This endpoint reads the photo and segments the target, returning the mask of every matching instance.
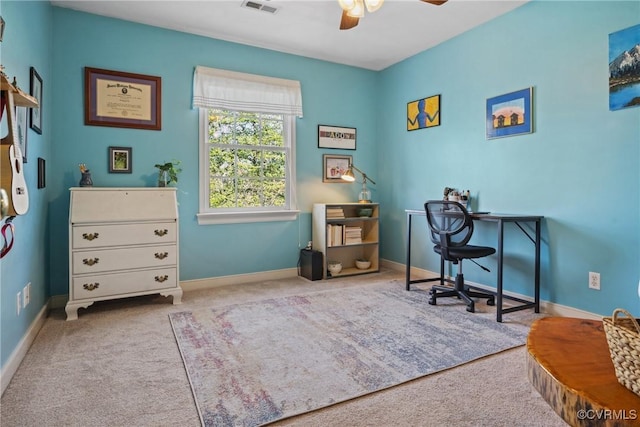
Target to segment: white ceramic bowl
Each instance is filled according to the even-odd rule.
[[[328,265],[328,269],[331,274],[337,274],[341,272],[342,268],[342,264],[339,262],[329,262]]]
[[[371,266],[371,262],[367,260],[360,259],[355,261],[355,264],[358,269],[363,269],[361,270],[367,269]]]

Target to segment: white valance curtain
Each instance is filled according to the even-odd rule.
[[[197,66],[194,73],[193,92],[193,107],[208,108],[216,108],[232,110],[293,115],[303,117],[301,87],[299,81],[276,78],[219,69]]]

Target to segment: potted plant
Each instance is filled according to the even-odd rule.
[[[155,167],[159,169],[158,176],[158,187],[165,187],[173,182],[178,183],[178,174],[183,170],[179,166],[181,161],[175,160],[171,162],[167,162],[163,164],[155,164]]]

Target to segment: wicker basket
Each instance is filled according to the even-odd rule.
[[[603,317],[603,324],[607,340],[617,379],[620,383],[633,392],[640,396],[640,326],[630,313],[623,309],[618,308],[614,310],[612,317]],[[624,314],[627,318],[617,318],[620,313]]]

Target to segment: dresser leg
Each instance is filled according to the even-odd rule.
[[[181,300],[183,292],[181,288],[179,288],[174,290],[161,292],[160,294],[163,296],[167,297],[169,296],[173,296],[173,305],[177,305],[182,303]]]
[[[78,316],[77,312],[79,308],[86,308],[93,304],[93,301],[84,301],[82,302],[68,302],[65,309],[67,316],[67,321],[73,320],[77,320]]]

